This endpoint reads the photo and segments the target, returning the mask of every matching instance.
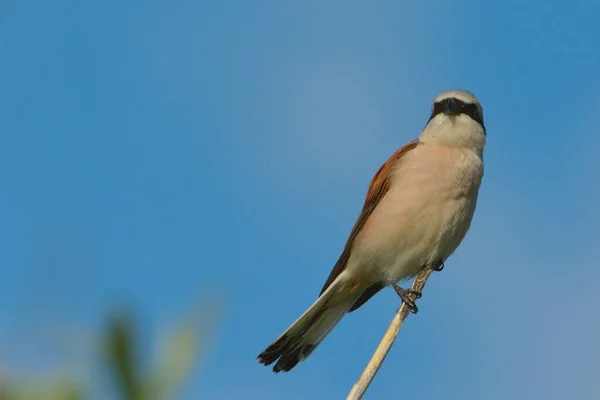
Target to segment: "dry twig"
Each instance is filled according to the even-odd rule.
[[[406,318],[410,311],[410,307],[404,302],[402,302],[383,338],[368,364],[362,374],[353,387],[346,400],[357,400],[361,399],[380,368],[384,360],[391,348]],[[421,271],[416,277],[411,287],[415,291],[422,292],[428,278],[434,270],[435,266],[428,266]],[[415,294],[409,294],[410,298],[414,301],[416,300]]]

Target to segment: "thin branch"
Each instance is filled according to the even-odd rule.
[[[360,400],[363,396],[380,368],[384,360],[391,348],[404,322],[410,311],[409,307],[406,303],[402,302],[395,315],[391,323],[374,354],[360,377],[353,387],[346,400]],[[426,266],[416,277],[411,287],[413,290],[421,292],[425,285],[427,280],[433,271],[433,266]],[[410,298],[415,301],[415,294],[410,294]]]

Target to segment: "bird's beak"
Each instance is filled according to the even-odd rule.
[[[445,102],[444,113],[447,115],[455,115],[459,114],[460,110],[460,108],[456,101],[453,99],[448,99],[446,103]]]

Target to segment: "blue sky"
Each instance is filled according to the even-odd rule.
[[[92,331],[114,304],[132,304],[140,313],[148,338],[160,336],[164,326],[177,322],[199,298],[223,310],[211,348],[183,392],[183,399],[278,398],[343,398],[359,375],[386,329],[399,301],[388,289],[345,319],[311,357],[290,373],[275,375],[255,362],[256,355],[313,302],[340,252],[362,204],[369,178],[395,149],[417,136],[428,118],[431,99],[442,90],[458,87],[472,90],[483,104],[488,135],[485,176],[472,229],[445,269],[431,279],[419,304],[421,312],[409,319],[366,398],[419,395],[426,399],[587,399],[600,397],[600,382],[595,375],[600,367],[600,276],[598,246],[600,215],[600,132],[598,128],[600,51],[599,2],[590,1],[419,2],[390,1],[123,1],[85,2],[20,0],[0,4],[0,191],[0,265],[0,359],[9,374],[72,367],[69,351],[55,343]]]

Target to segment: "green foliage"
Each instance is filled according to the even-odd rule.
[[[0,400],[85,400],[87,397],[82,387],[75,382],[62,378],[56,378],[43,382],[31,382],[15,384],[11,385],[3,390],[0,388]]]
[[[169,399],[174,397],[191,372],[194,365],[196,356],[198,352],[198,343],[195,339],[197,334],[197,326],[191,321],[186,321],[169,337],[165,346],[148,381],[147,390],[147,399]]]
[[[106,357],[108,365],[114,381],[122,399],[127,400],[143,400],[141,372],[137,352],[134,325],[130,316],[123,314],[109,318],[109,321],[106,336]]]
[[[109,317],[101,336],[101,346],[104,364],[109,372],[119,400],[170,400],[175,398],[191,373],[201,352],[206,348],[207,337],[211,332],[213,318],[205,313],[197,313],[186,319],[168,335],[163,346],[159,349],[157,359],[148,366],[142,365],[141,357],[142,351],[141,341],[131,314],[124,312],[120,312]],[[90,398],[89,391],[84,384],[71,379],[56,378],[38,382],[29,380],[25,382],[10,382],[4,388],[0,380],[0,400],[86,400]]]

